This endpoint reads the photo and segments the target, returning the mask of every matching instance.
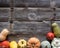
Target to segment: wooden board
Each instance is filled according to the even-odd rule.
[[[52,11],[47,11],[49,10],[45,11],[47,10],[44,11],[40,9],[33,8],[27,9],[22,9],[16,8],[14,12],[16,12],[14,14],[14,18],[17,20],[28,20],[26,21],[31,20],[29,21],[34,20],[38,21],[43,20],[50,20],[53,16]]]
[[[0,32],[5,28],[9,29],[9,24],[10,26],[9,22],[0,22]]]
[[[28,8],[28,9],[24,9],[24,8],[15,8],[15,10],[14,10],[14,18],[15,18],[15,20],[18,20],[18,21],[42,21],[42,20],[51,20],[51,18],[53,18],[54,16],[52,11],[52,9],[44,8],[42,10],[41,8]],[[56,15],[54,20],[60,20],[60,9],[56,9]],[[44,9],[45,9],[45,10]]]
[[[27,7],[25,6],[32,7],[50,7],[50,0],[14,0],[14,6],[19,7]],[[0,7],[9,7],[10,5],[10,0],[0,0]],[[56,6],[59,7],[60,7],[60,0],[53,0],[56,2]]]
[[[7,39],[12,40],[18,40],[22,38],[26,39],[26,40],[30,38],[31,37],[36,37],[40,39],[42,40],[40,41],[45,40],[46,40],[46,34],[50,31],[51,31],[50,23],[51,22],[47,21],[48,24],[47,24],[43,22],[22,22],[14,21],[13,26],[13,31],[14,35],[12,35]],[[12,32],[11,31],[11,33],[12,33]],[[14,39],[11,39],[12,38]]]
[[[4,9],[0,8],[0,20],[1,22],[5,22],[9,20],[10,15],[10,11],[9,8],[2,8]]]

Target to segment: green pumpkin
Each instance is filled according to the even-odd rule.
[[[57,23],[52,23],[53,31],[56,37],[60,37],[60,29]]]

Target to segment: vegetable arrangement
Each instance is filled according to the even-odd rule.
[[[54,48],[60,48],[60,42],[59,44],[60,41],[59,36],[60,38],[60,30],[58,29],[60,29],[57,23],[52,23],[53,32],[49,32],[46,34],[46,38],[49,39],[41,42],[38,38],[34,37],[31,37],[30,40],[29,38],[27,42],[25,39],[21,39],[17,42],[13,40],[14,41],[10,41],[10,42],[6,40],[8,34],[9,36],[9,32],[10,33],[8,29],[3,29],[0,34],[0,48],[41,48],[39,47],[44,48],[51,48],[51,46]],[[53,41],[51,42],[48,41]],[[57,36],[58,38],[56,38]]]

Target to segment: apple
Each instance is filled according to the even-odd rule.
[[[47,39],[49,40],[53,40],[54,38],[54,33],[50,32],[48,32],[46,36]]]

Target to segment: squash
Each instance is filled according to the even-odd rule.
[[[9,41],[4,41],[1,43],[3,48],[9,48],[10,44]]]
[[[44,41],[42,41],[41,44],[41,48],[51,48],[51,44],[46,40]]]
[[[39,48],[40,46],[40,42],[38,38],[34,37],[33,37],[29,39],[27,43],[27,47],[30,48],[34,48],[32,47],[36,48]]]
[[[9,33],[10,32],[6,29],[3,29],[0,34],[0,41],[4,41]]]
[[[3,29],[1,32],[1,34],[5,36],[6,37],[9,33],[8,29]]]
[[[60,37],[60,28],[57,23],[52,23],[53,31],[56,37]]]
[[[27,44],[26,40],[22,39],[21,38],[18,42],[19,47],[21,48],[25,48]]]
[[[54,38],[51,43],[52,48],[60,48],[60,38]]]
[[[0,41],[3,41],[7,38],[1,34],[0,35]]]
[[[16,41],[11,41],[10,44],[10,48],[17,48],[18,46],[18,45]]]

